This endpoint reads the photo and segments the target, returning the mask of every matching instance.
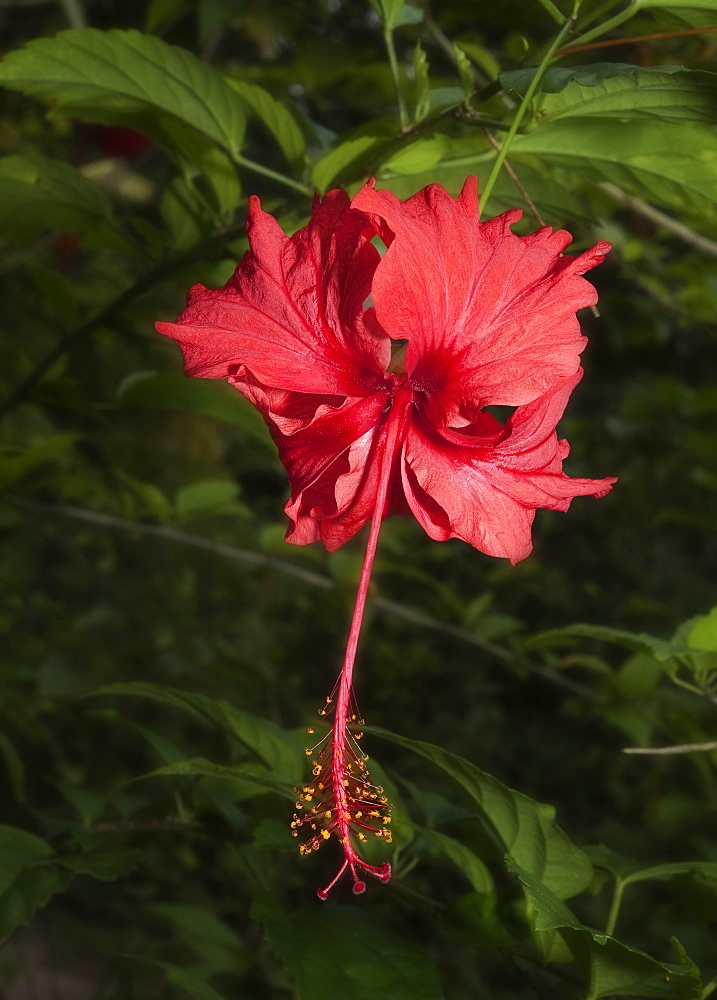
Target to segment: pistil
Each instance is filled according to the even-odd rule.
[[[368,759],[359,746],[361,719],[355,706],[352,679],[364,613],[382,520],[386,509],[390,479],[395,457],[400,444],[407,411],[412,399],[412,391],[401,383],[400,376],[388,375],[393,384],[391,407],[386,418],[375,503],[342,668],[335,688],[319,714],[326,715],[333,709],[333,730],[309,754],[318,751],[312,762],[314,781],[300,789],[296,813],[292,822],[292,831],[296,837],[308,827],[312,834],[301,848],[302,853],[310,853],[336,833],[343,849],[344,861],[336,877],[316,895],[323,901],[346,870],[350,871],[353,881],[353,892],[360,895],[367,887],[358,872],[366,872],[384,882],[390,879],[391,869],[388,863],[377,866],[368,864],[358,854],[352,840],[365,841],[367,832],[390,843],[390,807],[381,787],[371,784],[366,763]]]

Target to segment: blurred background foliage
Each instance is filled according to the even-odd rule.
[[[548,0],[481,5],[470,2],[165,0],[48,3],[10,0],[0,8],[5,60],[0,65],[0,278],[2,293],[0,476],[0,618],[5,639],[0,671],[0,938],[0,995],[6,998],[257,998],[435,1000],[621,997],[705,998],[715,992],[717,893],[715,705],[717,671],[716,510],[717,115],[715,0],[585,0],[532,98],[485,209],[487,217],[516,205],[526,210],[519,233],[545,223],[572,231],[576,253],[605,238],[616,248],[591,278],[600,290],[600,316],[584,313],[586,375],[560,428],[572,445],[569,474],[621,477],[608,499],[577,501],[568,515],[537,512],[534,555],[514,568],[455,543],[434,544],[407,518],[385,524],[359,666],[359,700],[368,721],[403,735],[366,735],[374,769],[395,803],[394,879],[354,900],[343,886],[323,905],[312,895],[336,862],[331,843],[310,860],[299,859],[288,829],[294,785],[302,779],[305,730],[334,682],[362,557],[361,539],[332,555],[283,543],[286,479],[262,423],[238,395],[223,384],[183,380],[178,350],[153,332],[154,320],[176,318],[189,284],[225,282],[243,251],[246,196],[256,192],[289,232],[305,223],[313,188],[358,187],[369,173],[403,198],[434,180],[455,194],[469,172],[485,187],[499,146],[569,9]],[[687,743],[701,748],[685,753],[622,753]]]

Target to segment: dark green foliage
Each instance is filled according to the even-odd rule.
[[[14,1000],[35,976],[54,975],[45,993],[60,1000],[235,1000],[495,1000],[706,999],[717,991],[716,711],[717,315],[717,76],[713,73],[717,0],[584,1],[550,65],[544,60],[569,11],[564,0],[479,5],[461,0],[432,5],[398,0],[236,4],[224,0],[88,5],[11,5],[0,66],[0,279],[4,333],[0,345],[0,621],[4,638],[0,677],[0,993]],[[184,379],[176,349],[153,332],[154,320],[176,318],[191,283],[222,284],[245,250],[245,201],[256,192],[289,233],[305,223],[314,189],[358,188],[370,174],[402,198],[435,181],[456,194],[468,173],[479,175],[485,216],[523,206],[522,233],[545,223],[572,231],[577,251],[609,238],[616,250],[596,273],[601,316],[584,315],[586,376],[561,426],[574,447],[565,469],[572,475],[621,477],[610,498],[576,501],[569,514],[538,513],[533,556],[514,568],[455,543],[434,544],[407,518],[384,525],[359,663],[358,687],[373,775],[393,801],[394,846],[370,845],[370,863],[393,862],[393,881],[354,899],[342,884],[323,905],[314,896],[338,860],[334,842],[301,860],[288,826],[305,763],[305,729],[333,685],[362,557],[361,538],[332,555],[283,543],[284,474],[261,419],[228,385]],[[43,965],[49,948],[80,974],[71,987]],[[522,114],[502,171],[492,175],[495,151]]]

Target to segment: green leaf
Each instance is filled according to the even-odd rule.
[[[678,30],[682,28],[714,28],[717,11],[715,0],[633,0],[632,6],[636,15],[646,10],[658,20],[661,26]]]
[[[0,489],[14,485],[42,465],[53,462],[63,457],[65,452],[73,445],[76,439],[76,435],[68,433],[55,433],[47,436],[33,444],[28,445],[20,451],[9,448],[0,448]]]
[[[100,881],[114,881],[124,876],[134,869],[142,862],[143,854],[141,850],[100,850],[92,851],[82,854],[61,856],[57,858],[57,862],[74,873],[87,875]]]
[[[175,903],[153,903],[148,908],[151,913],[156,914],[173,925],[189,941],[196,940],[213,944],[238,953],[242,952],[244,945],[238,934],[210,910],[200,906]]]
[[[89,789],[59,781],[54,781],[53,785],[60,793],[75,809],[87,828],[100,817],[106,808],[106,796]]]
[[[167,776],[198,776],[224,780],[236,783],[249,784],[250,789],[255,788],[256,792],[271,791],[279,794],[288,799],[294,800],[295,796],[292,791],[293,786],[288,783],[278,781],[272,778],[269,773],[263,774],[247,767],[218,765],[203,758],[195,758],[187,760],[178,761],[156,769],[141,776],[142,779]]]
[[[615,64],[599,64],[574,70],[560,68],[541,82],[543,93],[538,95],[533,110],[533,126],[544,126],[557,119],[567,117],[613,119],[620,121],[646,120],[714,122],[717,109],[717,74],[688,70],[681,67],[656,67],[644,69],[624,65],[621,72],[616,72]],[[528,84],[532,70],[501,74],[501,81],[507,86],[512,80],[519,93],[524,84]]]
[[[452,777],[479,807],[482,824],[498,856],[507,853],[561,898],[569,898],[586,888],[592,880],[592,865],[583,851],[574,845],[554,821],[555,811],[551,806],[534,801],[525,795],[511,789],[462,758],[441,748],[422,741],[410,740],[376,727],[367,727],[368,731],[415,752],[429,760]]]
[[[466,107],[476,90],[476,82],[472,64],[464,49],[454,43],[454,54],[461,84],[463,88],[465,97]]]
[[[625,886],[636,882],[648,880],[663,880],[687,874],[693,874],[701,877],[717,887],[717,862],[693,861],[695,862],[681,862],[658,865],[632,872],[621,879]]]
[[[436,968],[426,948],[394,933],[380,919],[376,912],[364,913],[355,906],[341,906],[332,903],[323,907],[314,906],[289,913],[271,896],[258,896],[252,908],[252,916],[264,925],[269,941],[295,982],[297,995],[303,1000],[377,1000],[443,1000]]]
[[[227,82],[242,99],[250,111],[261,121],[278,143],[288,163],[298,172],[303,169],[306,153],[306,145],[300,129],[292,115],[282,103],[261,86],[241,80],[227,77]]]
[[[392,127],[373,122],[368,125],[355,130],[347,137],[341,140],[314,164],[311,173],[311,180],[319,192],[325,192],[335,178],[351,165],[357,169],[361,162],[393,138]]]
[[[627,123],[616,121],[582,119],[578,120],[563,119],[516,137],[511,148],[511,164],[527,155],[538,158],[541,162],[573,170],[580,176],[598,181],[605,180],[647,201],[662,205],[682,216],[686,214],[703,223],[717,221],[717,134],[700,124],[639,121]]]
[[[413,60],[414,74],[414,122],[418,123],[425,119],[430,111],[430,102],[428,96],[430,84],[429,77],[429,66],[426,54],[419,41],[415,47]]]
[[[370,0],[371,4],[381,17],[387,29],[392,30],[397,24],[401,15],[405,0]]]
[[[717,652],[717,607],[713,607],[707,615],[699,617],[694,625],[689,632],[687,639],[688,646],[691,648],[713,652]]]
[[[279,728],[272,723],[233,706],[224,699],[215,699],[191,692],[142,682],[131,682],[108,685],[93,692],[91,696],[132,696],[148,698],[186,711],[215,725],[222,731],[235,737],[255,753],[266,764],[278,781],[294,786],[300,782],[303,768],[294,746]],[[159,769],[165,773],[167,769]]]
[[[50,231],[74,230],[84,233],[88,231],[110,228],[111,204],[105,191],[70,164],[35,155],[10,155],[0,159],[0,229],[4,239],[15,242],[28,241]]]
[[[668,641],[643,633],[634,633],[626,630],[586,623],[579,623],[563,628],[548,630],[531,637],[526,643],[526,648],[537,648],[553,645],[565,639],[584,637],[617,644],[638,652],[647,652],[659,661],[665,661],[677,655],[689,654],[690,650],[685,647],[678,647]]]
[[[483,893],[490,893],[494,887],[492,878],[486,866],[468,846],[453,838],[435,830],[421,829],[421,833],[428,837],[443,855],[455,864],[463,873],[469,881],[476,892]]]
[[[227,999],[205,983],[178,966],[170,963],[137,955],[124,955],[123,957],[154,966],[163,970],[169,983],[179,988],[195,1000],[225,1000]]]
[[[384,165],[382,169],[390,170],[400,174],[412,175],[430,169],[440,162],[445,154],[446,146],[445,140],[440,136],[422,139],[412,143],[392,156]]]
[[[53,849],[41,839],[19,828],[4,825],[0,827],[0,895],[6,891],[14,881],[24,870],[50,858],[54,855]]]
[[[221,380],[188,378],[178,373],[142,371],[134,373],[121,384],[118,391],[118,399],[123,406],[138,406],[176,410],[191,414],[211,417],[236,426],[275,453],[275,448],[262,419],[244,397],[226,382]]]
[[[134,126],[163,142],[162,121],[166,117],[196,130],[233,155],[240,149],[244,135],[245,119],[240,102],[221,74],[186,50],[166,43],[159,38],[135,31],[114,29],[106,32],[92,28],[64,30],[54,37],[34,39],[24,48],[10,53],[0,64],[0,84],[52,103],[52,114],[78,117],[86,121]]]
[[[177,493],[175,503],[175,509],[178,516],[181,520],[187,520],[220,514],[246,514],[247,510],[244,506],[238,503],[239,487],[237,483],[229,480],[207,479],[190,483],[180,489]]]
[[[27,925],[32,919],[37,911],[46,905],[54,895],[67,889],[75,877],[73,872],[54,866],[47,868],[30,868],[21,873],[7,890],[0,897],[0,944],[18,928]]]
[[[584,1000],[599,1000],[604,997],[620,996],[653,998],[653,1000],[700,1000],[702,995],[699,975],[694,965],[689,960],[674,964],[659,961],[640,951],[627,946],[610,936],[581,924],[560,899],[511,858],[506,857],[506,867],[519,877],[525,888],[527,898],[530,902],[535,930],[540,932],[559,931],[581,967],[588,983],[588,991]]]

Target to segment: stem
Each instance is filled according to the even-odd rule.
[[[483,213],[499,174],[501,168],[526,111],[541,80],[551,61],[552,57],[574,25],[576,15],[579,4],[576,0],[572,15],[565,20],[562,28],[547,51],[536,71],[526,93],[517,109],[511,126],[502,144],[482,193],[481,204],[481,210]]]
[[[579,36],[573,41],[578,45],[588,42],[597,37],[621,25],[635,15],[637,11],[638,4],[636,0],[632,0],[628,7],[603,23]]]
[[[389,60],[390,67],[396,91],[397,101],[400,121],[402,130],[406,130],[409,126],[409,117],[401,85],[400,72],[394,42],[392,29],[388,25],[384,25],[384,40]]]
[[[343,748],[344,734],[350,708],[350,696],[353,672],[371,574],[387,497],[391,471],[399,433],[403,425],[404,414],[411,397],[409,389],[397,388],[395,392],[389,416],[379,475],[378,489],[353,612],[341,674],[334,721],[334,746]]]
[[[311,187],[293,179],[272,169],[247,158],[238,153],[234,153],[234,159],[237,165],[253,171],[271,179],[282,185],[300,193],[310,198],[314,196],[314,189]]]
[[[605,933],[609,935],[613,935],[621,905],[625,884],[622,880],[616,879],[612,901],[605,929]]]
[[[559,25],[563,24],[565,19],[563,14],[551,0],[538,0],[548,13]]]
[[[701,1000],[707,1000],[717,988],[717,975],[710,982],[705,985],[702,992],[702,996]]]
[[[610,10],[621,4],[621,0],[603,0],[603,2],[598,4],[594,9],[586,13],[581,20],[583,26],[587,26],[594,23],[601,18]]]
[[[60,5],[71,28],[80,29],[87,27],[87,23],[83,9],[79,0],[60,0]]]

